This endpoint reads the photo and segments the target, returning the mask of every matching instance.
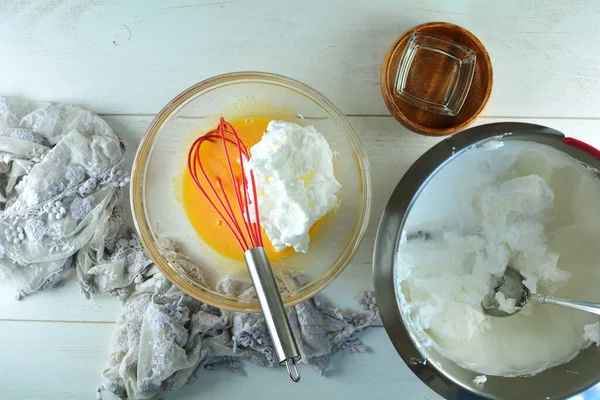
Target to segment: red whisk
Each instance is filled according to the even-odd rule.
[[[229,228],[244,253],[244,257],[261,306],[262,311],[281,366],[285,364],[291,379],[297,383],[300,379],[297,364],[300,357],[270,265],[263,247],[262,233],[260,225],[256,187],[253,172],[247,173],[244,165],[250,158],[249,151],[239,137],[233,126],[221,117],[218,127],[208,132],[193,143],[188,154],[188,167],[193,180],[198,188]],[[228,196],[220,176],[210,177],[202,164],[201,145],[206,142],[221,142],[225,156],[229,177],[235,196],[235,205]],[[239,168],[234,167],[230,150],[235,147],[235,159],[239,164]]]
[[[253,171],[250,172],[251,186],[248,181],[244,166],[244,162],[250,158],[248,149],[239,138],[233,126],[221,118],[218,127],[197,139],[192,145],[188,157],[188,168],[196,185],[226,224],[244,252],[252,248],[263,246],[262,237],[258,215],[257,195]],[[215,178],[215,184],[221,190],[217,190],[202,165],[200,150],[202,144],[207,141],[212,142],[216,140],[222,142],[230,179],[234,190],[237,209],[233,208],[231,202],[226,193],[220,177]],[[240,176],[236,176],[228,149],[228,144],[235,146],[238,153],[236,157],[240,165]],[[250,222],[250,211],[249,202],[254,205],[255,222]],[[206,190],[201,182],[202,178],[210,190]],[[253,199],[248,199],[250,187]],[[241,220],[245,230],[240,225],[239,220]],[[212,199],[209,193],[213,195],[216,201]]]

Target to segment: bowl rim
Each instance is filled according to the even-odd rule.
[[[332,118],[344,133],[353,151],[353,155],[360,174],[360,213],[354,225],[353,234],[346,244],[344,249],[334,263],[317,278],[303,287],[300,291],[284,300],[284,306],[289,307],[311,298],[331,283],[343,271],[358,249],[368,226],[372,199],[370,167],[366,153],[358,136],[345,116],[332,102],[319,92],[299,81],[277,74],[253,71],[241,71],[222,74],[206,79],[191,86],[180,93],[165,105],[148,126],[135,154],[131,175],[130,200],[135,228],[143,245],[151,259],[163,274],[180,289],[194,298],[221,309],[244,312],[261,312],[260,305],[256,302],[240,302],[223,297],[202,287],[189,278],[177,271],[177,266],[172,265],[161,253],[152,236],[149,222],[146,218],[144,207],[144,180],[148,157],[151,153],[154,140],[165,123],[198,95],[224,85],[253,82],[272,84],[292,90],[314,102]]]
[[[585,152],[564,143],[565,135],[558,131],[544,126],[526,123],[503,122],[482,125],[468,129],[442,141],[423,154],[409,169],[395,188],[380,219],[373,252],[373,273],[375,293],[383,325],[389,337],[401,358],[417,377],[438,394],[448,399],[461,398],[499,400],[520,398],[522,386],[513,384],[519,378],[488,376],[488,382],[483,386],[477,386],[471,381],[462,381],[446,372],[443,366],[428,357],[421,342],[404,323],[396,293],[394,274],[394,261],[403,226],[406,222],[408,215],[418,196],[434,176],[451,161],[464,152],[491,139],[514,140],[523,140],[535,142],[553,147],[578,160],[600,169],[600,160]],[[585,394],[588,389],[596,396],[597,381],[585,387],[581,387],[563,397],[564,393],[553,399]],[[497,386],[502,393],[486,393],[485,389],[494,380],[502,380]],[[473,379],[479,374],[461,367],[449,360],[445,359]],[[552,370],[551,368],[529,378],[535,379]]]

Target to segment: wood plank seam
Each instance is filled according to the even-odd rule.
[[[508,119],[512,120],[535,119],[560,120],[582,121],[589,120],[593,121],[600,120],[600,117],[574,117],[552,116],[516,116],[494,115],[482,115],[477,118],[480,119]],[[154,118],[157,114],[135,114],[125,113],[121,114],[117,113],[99,113],[99,117],[149,117]],[[347,117],[354,118],[393,118],[390,114],[343,114]],[[192,118],[202,118],[200,117],[189,117]]]
[[[27,319],[0,319],[0,323],[2,322],[6,322],[10,323],[13,322],[17,323],[21,322],[46,323],[74,323],[97,324],[116,324],[116,321],[94,321],[72,320],[49,320]]]

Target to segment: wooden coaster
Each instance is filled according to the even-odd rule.
[[[405,127],[415,132],[430,136],[445,136],[461,131],[471,124],[479,116],[486,106],[490,96],[493,84],[493,77],[491,61],[488,52],[480,41],[471,33],[465,29],[453,24],[441,22],[433,22],[416,26],[398,38],[388,51],[384,59],[381,72],[381,90],[386,105],[393,116]],[[448,116],[420,109],[407,103],[396,93],[395,86],[396,77],[400,59],[410,37],[415,32],[434,36],[466,46],[476,53],[476,66],[471,86],[460,112],[455,116]],[[432,85],[436,84],[436,72],[443,73],[441,68],[437,71],[428,70],[427,74]],[[440,74],[438,82],[444,78]]]

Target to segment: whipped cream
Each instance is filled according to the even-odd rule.
[[[494,142],[495,146],[483,146],[469,150],[452,161],[433,178],[417,199],[407,219],[396,256],[395,275],[398,296],[404,318],[425,345],[432,346],[443,355],[464,367],[481,374],[508,376],[534,374],[568,361],[594,340],[594,327],[585,328],[588,333],[584,340],[584,326],[597,321],[597,317],[568,309],[533,303],[529,303],[514,315],[502,319],[484,315],[481,303],[503,274],[508,264],[520,271],[532,293],[549,293],[580,300],[599,301],[600,272],[596,266],[600,251],[595,244],[600,240],[600,214],[596,211],[600,200],[600,184],[595,176],[573,159],[548,146],[520,141]],[[506,312],[517,311],[514,301],[498,293],[495,298]]]
[[[309,231],[312,225],[335,207],[338,200],[336,194],[341,187],[334,175],[332,152],[326,139],[312,126],[303,127],[293,123],[275,120],[269,123],[262,140],[250,149],[251,157],[247,164],[248,173],[253,170],[257,191],[257,199],[261,225],[276,250],[280,251],[291,246],[298,252],[307,252],[309,245]],[[256,218],[251,211],[251,220],[255,222]]]

